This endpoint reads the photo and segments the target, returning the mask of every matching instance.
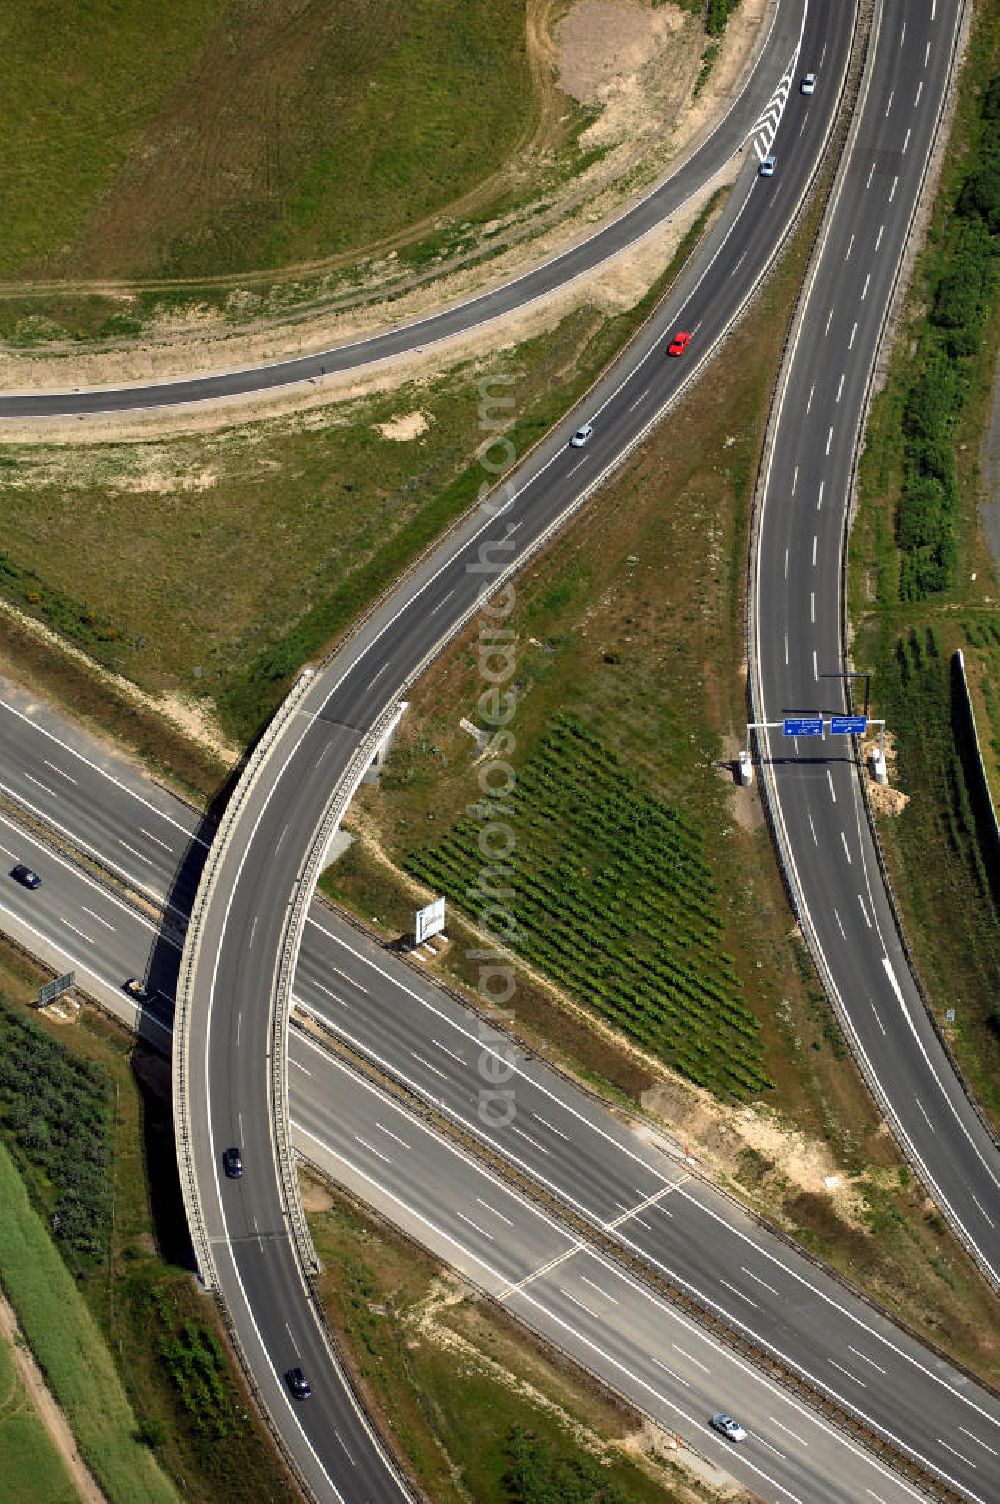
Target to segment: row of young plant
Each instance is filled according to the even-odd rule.
[[[105,1256],[112,1212],[112,1195],[109,1169],[112,1150],[113,1085],[102,1068],[74,1057],[0,996],[0,1128],[37,1209],[47,1221],[71,1269],[79,1275]]]
[[[956,525],[958,494],[953,443],[954,429],[969,392],[969,361],[978,353],[990,314],[996,283],[1000,236],[1000,76],[995,76],[982,96],[976,141],[954,190],[952,209],[940,230],[927,281],[929,306],[903,407],[904,480],[896,518],[896,541],[901,552],[898,594],[903,601],[917,601],[946,589],[953,583],[957,558]]]
[[[614,753],[571,716],[559,716],[520,773],[514,790],[505,800],[506,815],[517,836],[517,848],[502,877],[517,930],[511,942],[581,1001],[700,1084],[743,1098],[770,1085],[762,1066],[758,1023],[744,1004],[733,962],[721,949],[717,896],[696,829],[624,773]],[[408,869],[461,907],[470,905],[469,891],[483,865],[478,817],[460,819],[439,842],[409,854]]]

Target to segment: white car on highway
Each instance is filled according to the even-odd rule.
[[[733,1442],[741,1442],[746,1440],[747,1434],[744,1428],[733,1418],[725,1413],[717,1413],[711,1417],[711,1424],[713,1428],[729,1440]]]
[[[589,440],[593,433],[593,425],[589,423],[585,423],[575,432],[570,441],[570,447],[582,448]]]

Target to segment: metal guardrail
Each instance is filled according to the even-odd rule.
[[[803,902],[768,763],[758,757],[765,795],[764,804],[789,899],[821,982],[833,1008],[862,1079],[922,1184],[926,1182],[921,1166],[913,1162],[901,1124],[859,1044],[820,947]],[[769,464],[797,339],[822,255],[822,234],[830,209],[817,234],[810,271],[803,285],[786,338],[779,377],[773,394],[753,503],[745,627],[749,665],[748,686],[752,719],[762,719],[754,609],[755,587],[759,565],[760,530]],[[995,1143],[996,1138],[973,1095],[936,1020],[903,928],[899,904],[894,890],[855,744],[856,769],[872,840],[900,945],[929,1019],[972,1108]],[[847,660],[848,621],[846,592],[848,540],[856,504],[858,472],[862,441],[887,328],[904,289],[905,254],[898,263],[892,294],[887,301],[855,433],[854,454],[844,526],[840,588],[841,638]],[[907,244],[911,240],[914,223],[925,201],[932,163],[941,148],[941,129],[971,17],[971,0],[961,0],[963,13],[953,37],[948,84],[939,107],[931,150],[927,154],[920,189],[915,197],[907,233]],[[855,115],[848,131],[835,182],[834,194],[846,175],[862,117]],[[995,1283],[971,1240],[942,1207],[953,1231],[991,1285]],[[874,55],[870,50],[865,65],[868,74],[874,67]],[[881,0],[873,0],[876,13],[881,10]]]
[[[261,1392],[257,1378],[227,1306],[219,1294],[217,1275],[195,1171],[188,1097],[189,1068],[188,1061],[193,982],[199,960],[204,917],[214,893],[215,880],[229,850],[236,824],[277,740],[297,710],[315,676],[307,669],[298,679],[253,750],[219,824],[201,876],[183,947],[175,1000],[172,1069],[173,1112],[179,1175],[186,1216],[202,1284],[211,1292],[255,1404],[282,1459],[305,1499],[315,1498],[297,1458],[274,1421]]]
[[[286,910],[276,983],[272,992],[270,1021],[272,1116],[277,1142],[277,1157],[283,1185],[286,1212],[303,1269],[313,1275],[321,1269],[301,1202],[291,1137],[287,1079],[287,1030],[292,1004],[292,990],[307,913],[316,888],[329,843],[353,795],[378,752],[392,732],[406,707],[393,704],[381,715],[356,748],[335,785],[321,819],[316,828]],[[326,1327],[318,1301],[317,1315]]]

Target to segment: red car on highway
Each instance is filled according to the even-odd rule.
[[[676,357],[682,355],[687,349],[692,337],[690,332],[681,331],[675,334],[668,347],[668,355]]]

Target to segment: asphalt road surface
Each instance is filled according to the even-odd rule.
[[[628,1126],[539,1061],[510,1057],[517,1111],[512,1123],[491,1130],[478,1113],[483,1048],[507,1056],[505,1044],[483,1036],[480,1019],[426,978],[320,906],[313,906],[296,980],[296,1002],[534,1180],[733,1325],[976,1498],[999,1486],[1000,1402],[950,1368],[692,1173],[679,1147]],[[567,1236],[438,1137],[293,1031],[291,1037],[291,1101],[296,1143],[310,1158],[521,1316],[691,1443],[702,1448],[700,1407],[730,1406],[755,1427],[764,1402],[756,1375],[737,1381],[724,1348],[701,1371],[672,1325],[680,1318],[667,1307],[643,1330],[622,1304],[650,1301],[646,1291],[617,1292],[622,1273],[615,1270],[604,1307],[568,1281],[564,1263],[591,1260],[581,1250],[564,1260]],[[66,832],[95,809],[103,813],[103,843],[93,852],[107,869],[126,879],[133,852],[145,847],[147,890],[162,896],[197,824],[195,814],[56,718],[9,691],[0,700],[0,771],[23,777]],[[59,968],[83,957],[90,990],[127,1011],[120,980],[144,971],[155,953],[163,995],[146,1030],[164,1048],[177,946],[156,946],[154,924],[0,820],[0,846],[7,861],[25,860],[43,875],[44,888],[32,894],[8,882],[0,900],[8,929],[30,922],[33,931],[20,937],[37,950],[40,928],[58,950],[48,957]],[[766,1430],[761,1436],[788,1459],[797,1444]],[[559,1256],[559,1282],[536,1274]],[[566,1321],[567,1290],[582,1304]]]
[[[232,840],[217,862],[211,900],[204,912],[190,994],[190,1023],[175,1054],[184,1075],[183,1160],[192,1157],[203,1236],[211,1246],[219,1289],[253,1363],[261,1360],[265,1394],[275,1391],[274,1376],[295,1361],[316,1372],[328,1362],[324,1337],[305,1296],[293,1234],[295,1215],[275,1155],[270,1051],[274,1028],[272,1009],[290,895],[294,895],[302,858],[323,818],[333,788],[369,728],[476,605],[493,555],[517,563],[615,465],[684,382],[685,363],[665,359],[663,339],[678,324],[695,334],[686,372],[720,339],[768,266],[810,183],[827,138],[831,119],[793,92],[774,141],[784,168],[774,179],[758,178],[750,162],[714,232],[658,317],[593,393],[585,416],[595,420],[595,434],[584,451],[566,449],[571,425],[560,425],[533,453],[504,498],[500,513],[492,500],[448,538],[369,619],[327,671],[317,677],[276,739],[268,764],[246,800]],[[289,1446],[298,1447],[317,1491],[327,1497],[355,1482],[334,1440],[331,1413],[319,1402],[277,1416]],[[801,50],[817,70],[832,106],[846,62],[854,17],[846,8],[809,7]],[[248,1162],[273,1166],[271,1177],[259,1172],[237,1199],[220,1183],[219,1157],[225,1145],[240,1139]],[[285,1303],[299,1287],[301,1295],[293,1312]]]
[[[835,676],[845,665],[841,635],[840,591],[845,522],[859,423],[876,346],[921,179],[949,66],[958,8],[938,0],[886,0],[881,9],[876,67],[856,123],[841,193],[809,295],[783,393],[763,512],[755,605],[757,716],[774,722],[787,714],[845,709],[843,685]],[[867,1068],[894,1129],[925,1185],[994,1284],[1000,1287],[1000,1151],[966,1096],[934,1031],[907,964],[878,866],[849,741],[789,739],[774,731],[762,741],[778,819],[790,842],[804,915],[815,933],[848,1037]]]

